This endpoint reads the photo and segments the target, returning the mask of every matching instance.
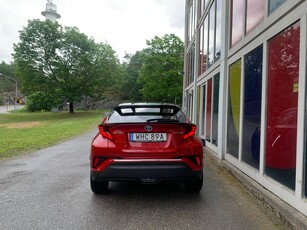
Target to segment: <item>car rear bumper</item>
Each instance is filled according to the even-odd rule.
[[[197,170],[192,170],[185,162],[180,159],[173,159],[175,160],[163,161],[159,161],[149,160],[145,161],[123,160],[116,160],[111,163],[106,167],[100,170],[99,169],[91,169],[91,178],[96,181],[137,181],[141,183],[148,184],[156,183],[163,180],[176,180],[183,181],[201,179],[202,175],[202,167]]]

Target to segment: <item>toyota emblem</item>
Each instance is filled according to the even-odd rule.
[[[153,127],[149,125],[147,125],[144,127],[145,131],[149,131],[148,132],[153,130]]]

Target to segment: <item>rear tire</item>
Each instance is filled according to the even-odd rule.
[[[186,191],[194,193],[197,193],[201,191],[203,184],[203,176],[201,176],[201,178],[195,180],[187,181],[186,180],[185,185]]]
[[[92,180],[92,178],[90,178],[90,183],[92,192],[96,194],[104,194],[108,192],[108,189],[109,181],[102,181],[104,182],[96,181]]]

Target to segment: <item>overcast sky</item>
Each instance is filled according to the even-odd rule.
[[[185,0],[83,0],[54,0],[52,1],[57,7],[57,11],[62,17],[57,21],[64,26],[75,26],[89,37],[93,37],[96,42],[108,42],[117,53],[118,58],[122,60],[125,53],[133,54],[137,51],[146,47],[146,40],[152,39],[155,35],[160,36],[172,33],[178,35],[183,41],[184,33],[184,10]],[[13,43],[18,43],[19,39],[19,32],[23,27],[27,26],[27,21],[33,19],[45,20],[41,13],[46,7],[47,0],[0,0],[0,62],[4,61],[8,63],[12,61]]]

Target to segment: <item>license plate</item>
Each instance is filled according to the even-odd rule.
[[[165,142],[167,140],[167,136],[166,133],[130,133],[130,141],[135,142]]]

